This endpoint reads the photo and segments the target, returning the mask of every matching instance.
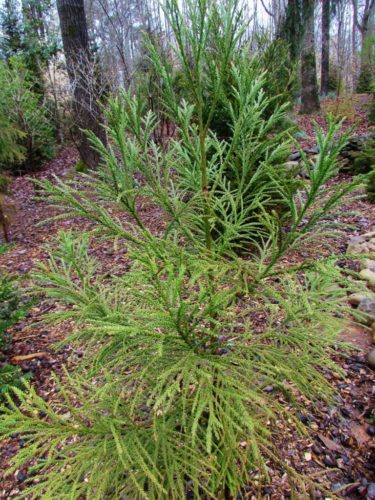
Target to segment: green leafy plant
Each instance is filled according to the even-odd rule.
[[[37,475],[23,494],[35,497],[141,498],[230,497],[242,493],[256,479],[259,485],[269,480],[268,461],[284,470],[297,497],[307,497],[313,488],[325,488],[287,466],[274,437],[279,421],[301,433],[308,432],[295,415],[311,401],[333,401],[334,392],[321,367],[341,373],[330,357],[344,323],[336,314],[346,293],[345,284],[333,295],[328,289],[343,278],[333,259],[306,261],[297,267],[281,261],[289,251],[333,236],[333,213],[341,209],[342,199],[358,185],[359,179],[342,185],[328,182],[337,171],[337,155],[347,136],[336,137],[340,128],[330,117],[326,136],[317,128],[318,155],[313,162],[301,151],[307,182],[296,186],[284,172],[284,160],[290,144],[282,131],[276,132],[273,125],[286,110],[278,106],[268,120],[262,119],[266,101],[262,87],[264,79],[241,71],[243,59],[231,59],[241,37],[238,3],[230,0],[217,8],[204,0],[187,2],[189,22],[182,16],[177,0],[170,0],[165,11],[176,38],[175,52],[185,79],[191,83],[194,99],[190,104],[176,93],[170,64],[150,45],[151,61],[163,81],[163,100],[166,112],[177,126],[175,136],[164,149],[153,138],[159,123],[154,113],[145,110],[140,99],[126,92],[110,102],[108,113],[108,148],[91,134],[90,138],[102,157],[101,167],[67,183],[60,180],[37,182],[64,217],[84,217],[94,223],[91,234],[62,233],[35,275],[36,289],[62,305],[49,321],[75,320],[77,330],[65,340],[83,346],[85,353],[81,366],[72,374],[66,373],[57,397],[48,404],[30,387],[26,395],[16,389],[17,406],[9,396],[0,427],[3,437],[19,431],[27,443],[13,459],[10,473],[26,462]],[[110,241],[130,258],[130,270],[120,275],[103,273],[99,262],[89,252],[93,234]],[[233,102],[227,103],[232,132],[226,140],[210,127],[227,73],[233,76]],[[211,109],[205,109],[205,75],[202,69],[213,40],[221,44],[209,70],[216,73]],[[150,228],[142,210],[145,201],[160,212],[161,224]],[[265,320],[255,324],[259,311]]]
[[[49,495],[78,497],[82,495],[98,498],[125,495],[152,498],[163,496],[180,499],[188,490],[198,496],[239,492],[250,480],[255,469],[263,480],[267,480],[266,458],[282,463],[271,436],[276,419],[281,419],[305,433],[297,418],[275,397],[276,393],[297,404],[296,394],[304,394],[306,398],[331,399],[333,392],[323,374],[314,366],[324,362],[328,368],[334,366],[328,355],[340,323],[332,314],[338,307],[338,300],[323,300],[331,281],[326,278],[333,271],[323,267],[306,275],[304,284],[293,276],[284,276],[286,286],[279,290],[265,283],[258,291],[269,318],[262,333],[255,333],[249,318],[260,307],[248,296],[240,313],[234,295],[242,289],[230,266],[195,257],[180,247],[171,248],[171,242],[158,242],[133,255],[136,260],[132,270],[107,286],[97,272],[99,263],[88,255],[88,240],[76,239],[71,233],[60,236],[60,247],[39,275],[44,291],[63,304],[74,304],[73,315],[81,324],[74,338],[87,344],[87,357],[81,372],[72,378],[68,374],[62,390],[63,399],[49,405],[32,390],[25,395],[16,391],[22,407],[3,410],[2,431],[6,436],[18,429],[28,442],[10,472],[27,459],[40,458],[31,469],[38,473],[38,482],[30,486],[29,493],[36,497]],[[289,471],[292,484],[300,488],[312,480]],[[271,384],[274,392],[264,391]],[[326,325],[322,334],[321,321]]]
[[[10,178],[4,175],[0,175],[0,194],[8,194],[9,189],[11,182]]]
[[[7,362],[5,354],[1,353],[6,351],[11,343],[11,339],[8,333],[8,328],[15,323],[25,315],[28,308],[26,305],[20,305],[19,297],[19,293],[14,283],[13,279],[6,275],[0,275],[0,401],[4,400],[5,394],[13,387],[22,387],[22,372],[18,367],[11,365]]]
[[[23,161],[25,157],[24,150],[19,143],[23,136],[22,132],[15,124],[11,122],[7,113],[4,105],[0,104],[1,115],[0,120],[0,164],[5,164],[8,162],[19,162]]]
[[[10,245],[6,243],[1,243],[0,246],[0,255],[1,255],[7,252],[10,247]]]
[[[53,153],[54,133],[40,96],[32,90],[33,84],[31,77],[21,58],[14,57],[10,59],[9,63],[0,62],[0,120],[7,120],[0,129],[0,165],[2,169],[21,171],[27,169],[31,170],[39,165],[41,161],[51,157]]]
[[[361,58],[361,63],[360,72],[357,84],[356,93],[372,93],[372,85],[374,80],[374,76],[375,53],[374,49],[375,41],[375,37],[373,33],[366,35],[362,49]]]

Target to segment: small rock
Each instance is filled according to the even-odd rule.
[[[368,355],[367,359],[369,367],[375,370],[375,349],[372,349]]]
[[[330,455],[325,455],[323,462],[323,463],[329,467],[336,467],[336,461],[329,456]]]
[[[289,161],[293,161],[292,162],[299,160],[301,157],[301,155],[299,151],[294,151],[289,157]]]
[[[359,372],[364,369],[364,365],[363,365],[360,363],[353,363],[350,368],[354,371],[358,373]]]
[[[348,298],[349,303],[354,306],[358,306],[362,301],[368,298],[366,295],[359,293],[352,293]]]
[[[370,425],[367,429],[367,433],[371,436],[375,436],[375,427],[374,425]]]
[[[375,272],[375,260],[369,259],[365,259],[361,261],[360,264],[361,269],[368,269]]]
[[[375,286],[375,272],[372,271],[368,269],[364,269],[359,273],[359,277],[364,280],[366,280],[369,284],[371,286]]]
[[[264,387],[263,391],[267,393],[269,393],[273,391],[274,387],[275,386],[270,385],[265,387]]]
[[[347,254],[358,254],[369,253],[367,242],[367,240],[362,236],[357,236],[353,237],[349,240],[347,250]]]
[[[360,311],[366,314],[366,321],[370,326],[375,320],[375,300],[373,299],[368,298],[364,298],[360,303],[358,307],[358,311]]]
[[[289,161],[285,163],[285,167],[289,170],[293,170],[298,171],[300,168],[299,162],[297,161]]]

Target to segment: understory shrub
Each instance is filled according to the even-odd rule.
[[[363,148],[358,152],[354,154],[353,165],[353,170],[355,174],[366,173],[370,172],[375,166],[375,139],[370,139],[364,143]]]
[[[3,195],[8,194],[10,185],[11,184],[11,180],[8,176],[2,175],[0,175],[0,195]],[[1,199],[0,197],[0,201],[1,203]]]
[[[47,114],[45,103],[41,101],[41,96],[33,91],[33,80],[21,59],[14,57],[8,63],[0,61],[0,121],[4,122],[0,128],[0,169],[18,172],[35,169],[44,160],[49,158],[53,155],[54,137],[54,132]]]
[[[375,166],[374,166],[371,172],[368,174],[367,179],[366,189],[368,198],[372,201],[375,202]]]
[[[324,104],[324,112],[327,114],[332,114],[337,120],[345,119],[346,123],[352,124],[356,124],[358,122],[358,118],[356,110],[357,100],[356,96],[343,95],[345,96],[336,96],[335,98],[327,100]]]
[[[375,68],[375,52],[374,48],[375,44],[375,36],[372,32],[371,34],[366,36],[362,49],[361,58],[361,63],[360,72],[357,84],[356,93],[371,93],[375,75],[374,66]]]
[[[328,88],[329,92],[334,93],[338,96],[342,94],[344,84],[342,76],[342,74],[338,65],[336,62],[331,60],[330,62],[329,71]]]
[[[22,132],[15,124],[11,122],[10,118],[6,112],[5,107],[1,102],[0,104],[0,165],[5,165],[9,163],[15,163],[22,162],[25,157],[24,151],[22,147],[19,143],[23,136]]]
[[[14,283],[14,280],[6,275],[0,274],[0,401],[4,400],[5,394],[13,387],[22,387],[22,382],[21,378],[23,375],[21,371],[18,367],[12,365],[7,362],[6,352],[9,347],[11,342],[11,338],[8,332],[9,327],[15,323],[25,315],[27,307],[20,304],[19,293]]]
[[[22,494],[38,498],[186,498],[229,498],[243,493],[257,481],[257,487],[270,480],[270,466],[283,469],[297,498],[310,497],[310,493],[325,486],[291,468],[284,460],[277,429],[284,426],[302,434],[309,432],[296,415],[318,401],[334,404],[334,392],[323,370],[342,371],[331,359],[343,321],[337,313],[346,292],[345,283],[332,295],[332,283],[342,281],[341,269],[334,265],[335,259],[306,259],[301,266],[281,259],[304,244],[310,248],[323,236],[326,246],[335,232],[333,225],[343,197],[358,186],[360,179],[346,184],[326,183],[337,171],[337,156],[347,137],[336,138],[339,126],[330,119],[326,136],[317,128],[318,153],[313,161],[300,151],[308,180],[296,187],[284,173],[283,157],[290,146],[283,132],[275,132],[272,125],[285,109],[277,106],[267,121],[262,116],[267,99],[262,88],[264,77],[241,71],[243,59],[234,57],[242,31],[237,2],[229,0],[218,7],[204,0],[186,2],[188,23],[180,12],[178,0],[169,1],[166,14],[176,40],[175,52],[187,81],[192,85],[194,100],[190,103],[176,95],[170,64],[159,56],[157,48],[150,47],[151,61],[164,83],[163,98],[166,113],[176,125],[176,134],[163,149],[153,136],[159,124],[155,114],[144,109],[139,99],[126,92],[109,103],[108,120],[109,147],[91,134],[90,138],[102,157],[101,168],[69,181],[37,181],[64,217],[83,217],[95,223],[91,233],[62,232],[51,247],[49,258],[34,276],[36,288],[61,305],[49,321],[75,320],[76,330],[64,341],[78,344],[86,351],[80,367],[57,382],[60,389],[51,403],[41,399],[31,385],[25,394],[15,389],[17,404],[9,396],[0,425],[0,434],[5,438],[18,431],[26,445],[13,459],[9,474],[27,462],[32,473]],[[205,85],[203,67],[213,41],[221,46],[209,71],[217,71],[216,90],[230,73],[234,83],[233,101],[227,103],[231,134],[226,140],[210,127],[218,100],[213,98],[208,116],[204,107]],[[129,272],[107,274],[89,249],[94,234],[110,242],[130,259]],[[143,211],[147,204],[163,215],[151,229]]]

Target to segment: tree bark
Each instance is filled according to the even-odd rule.
[[[301,50],[301,44],[305,27],[305,19],[303,15],[303,10],[302,5],[305,0],[288,0],[287,3],[284,15],[280,17],[276,33],[276,38],[283,40],[289,44],[289,49],[291,60],[294,62],[298,60]]]
[[[317,80],[315,48],[314,23],[314,0],[304,0],[303,4],[304,10],[304,15],[306,22],[301,57],[301,83],[302,87],[301,92],[301,107],[300,112],[308,114],[319,110],[320,108]]]
[[[96,78],[95,62],[90,51],[87,26],[83,0],[57,0],[57,5],[64,50],[69,78],[73,89],[74,97],[75,131],[77,135],[77,146],[82,161],[91,168],[96,167],[100,159],[99,154],[92,148],[84,130],[89,130],[93,132],[106,144],[106,133],[102,126],[103,118],[97,97],[98,93]]]
[[[363,8],[363,13],[361,21],[359,21],[357,0],[352,0],[353,10],[353,16],[355,25],[360,32],[361,38],[361,47],[360,70],[356,91],[359,92],[371,92],[371,84],[375,74],[373,60],[373,44],[371,37],[374,32],[375,20],[374,22],[375,10],[375,0],[365,0]]]
[[[330,40],[330,0],[322,0],[322,35],[321,58],[321,95],[327,95],[329,91],[329,62]]]

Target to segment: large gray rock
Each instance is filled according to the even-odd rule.
[[[299,160],[301,159],[301,155],[299,151],[294,151],[289,157],[289,161],[294,161]]]
[[[370,298],[366,298],[362,300],[361,301],[358,307],[358,311],[362,312],[362,313],[366,314],[367,323],[370,325],[374,322],[375,322],[375,300]]]
[[[288,170],[292,170],[297,171],[300,169],[300,165],[298,161],[289,161],[285,163],[285,166]]]
[[[374,272],[375,272],[375,260],[369,259],[365,259],[361,261],[360,264],[361,269],[368,269]]]
[[[347,250],[347,254],[358,254],[369,253],[368,241],[367,240],[364,236],[355,236],[349,239]]]
[[[375,295],[374,294],[372,298],[370,295],[366,295],[362,293],[354,293],[350,295],[349,294],[348,300],[351,305],[356,306],[357,306],[364,300],[371,298],[375,299]]]
[[[368,285],[371,287],[375,287],[375,272],[374,272],[369,269],[363,269],[361,272],[360,270],[359,277],[362,279],[368,282]]]
[[[375,349],[372,349],[368,355],[368,359],[367,357],[369,367],[375,370]]]

